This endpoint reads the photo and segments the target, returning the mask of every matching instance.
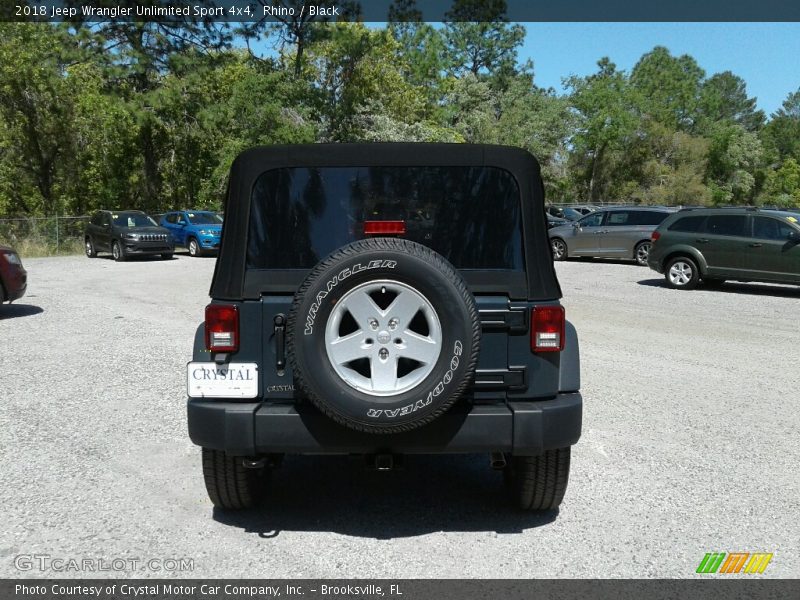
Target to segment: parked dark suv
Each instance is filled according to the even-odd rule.
[[[648,261],[649,267],[664,275],[668,286],[681,289],[692,289],[701,281],[710,284],[719,284],[728,280],[800,284],[800,213],[774,210],[760,210],[749,208],[727,208],[723,209],[699,209],[683,210],[669,217],[652,234],[653,245]]]
[[[524,509],[554,509],[561,503],[568,482],[570,447],[580,437],[582,405],[577,332],[565,318],[549,249],[539,166],[529,153],[507,147],[437,144],[342,144],[264,147],[242,153],[233,164],[225,210],[226,222],[203,324],[197,328],[193,361],[187,367],[189,435],[202,449],[204,479],[213,504],[229,510],[253,505],[264,490],[264,474],[286,454],[359,454],[379,469],[390,469],[404,453],[488,453],[495,468],[504,470]]]
[[[153,219],[140,211],[99,211],[92,216],[85,233],[85,253],[90,258],[95,258],[99,252],[110,252],[116,261],[123,261],[132,256],[149,255],[160,255],[166,259],[172,258],[174,251],[174,241],[169,231],[157,225]]]

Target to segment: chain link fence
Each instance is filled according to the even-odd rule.
[[[14,218],[0,219],[0,244],[12,246],[24,257],[48,256],[62,254],[75,254],[83,252],[83,238],[85,229],[90,217],[86,216],[72,217]]]

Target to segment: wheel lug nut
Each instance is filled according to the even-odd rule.
[[[388,326],[390,330],[394,330],[397,328],[398,324],[398,319],[394,318],[393,318],[388,322]]]
[[[377,330],[379,326],[378,321],[374,318],[370,318],[369,321],[369,325],[372,330]]]
[[[388,350],[385,348],[381,348],[379,352],[379,356],[382,360],[386,360],[388,358],[389,354]]]

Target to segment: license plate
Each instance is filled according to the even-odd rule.
[[[237,363],[219,364],[212,362],[190,362],[187,366],[187,388],[188,396],[194,398],[255,398],[258,394],[258,368],[256,363]]]

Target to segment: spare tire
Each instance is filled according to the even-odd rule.
[[[479,352],[480,324],[474,300],[459,273],[439,254],[424,246],[407,240],[392,238],[374,238],[351,243],[334,252],[314,268],[296,293],[287,326],[287,352],[298,392],[336,422],[356,430],[377,433],[392,433],[410,430],[432,421],[453,405],[471,382]]]

